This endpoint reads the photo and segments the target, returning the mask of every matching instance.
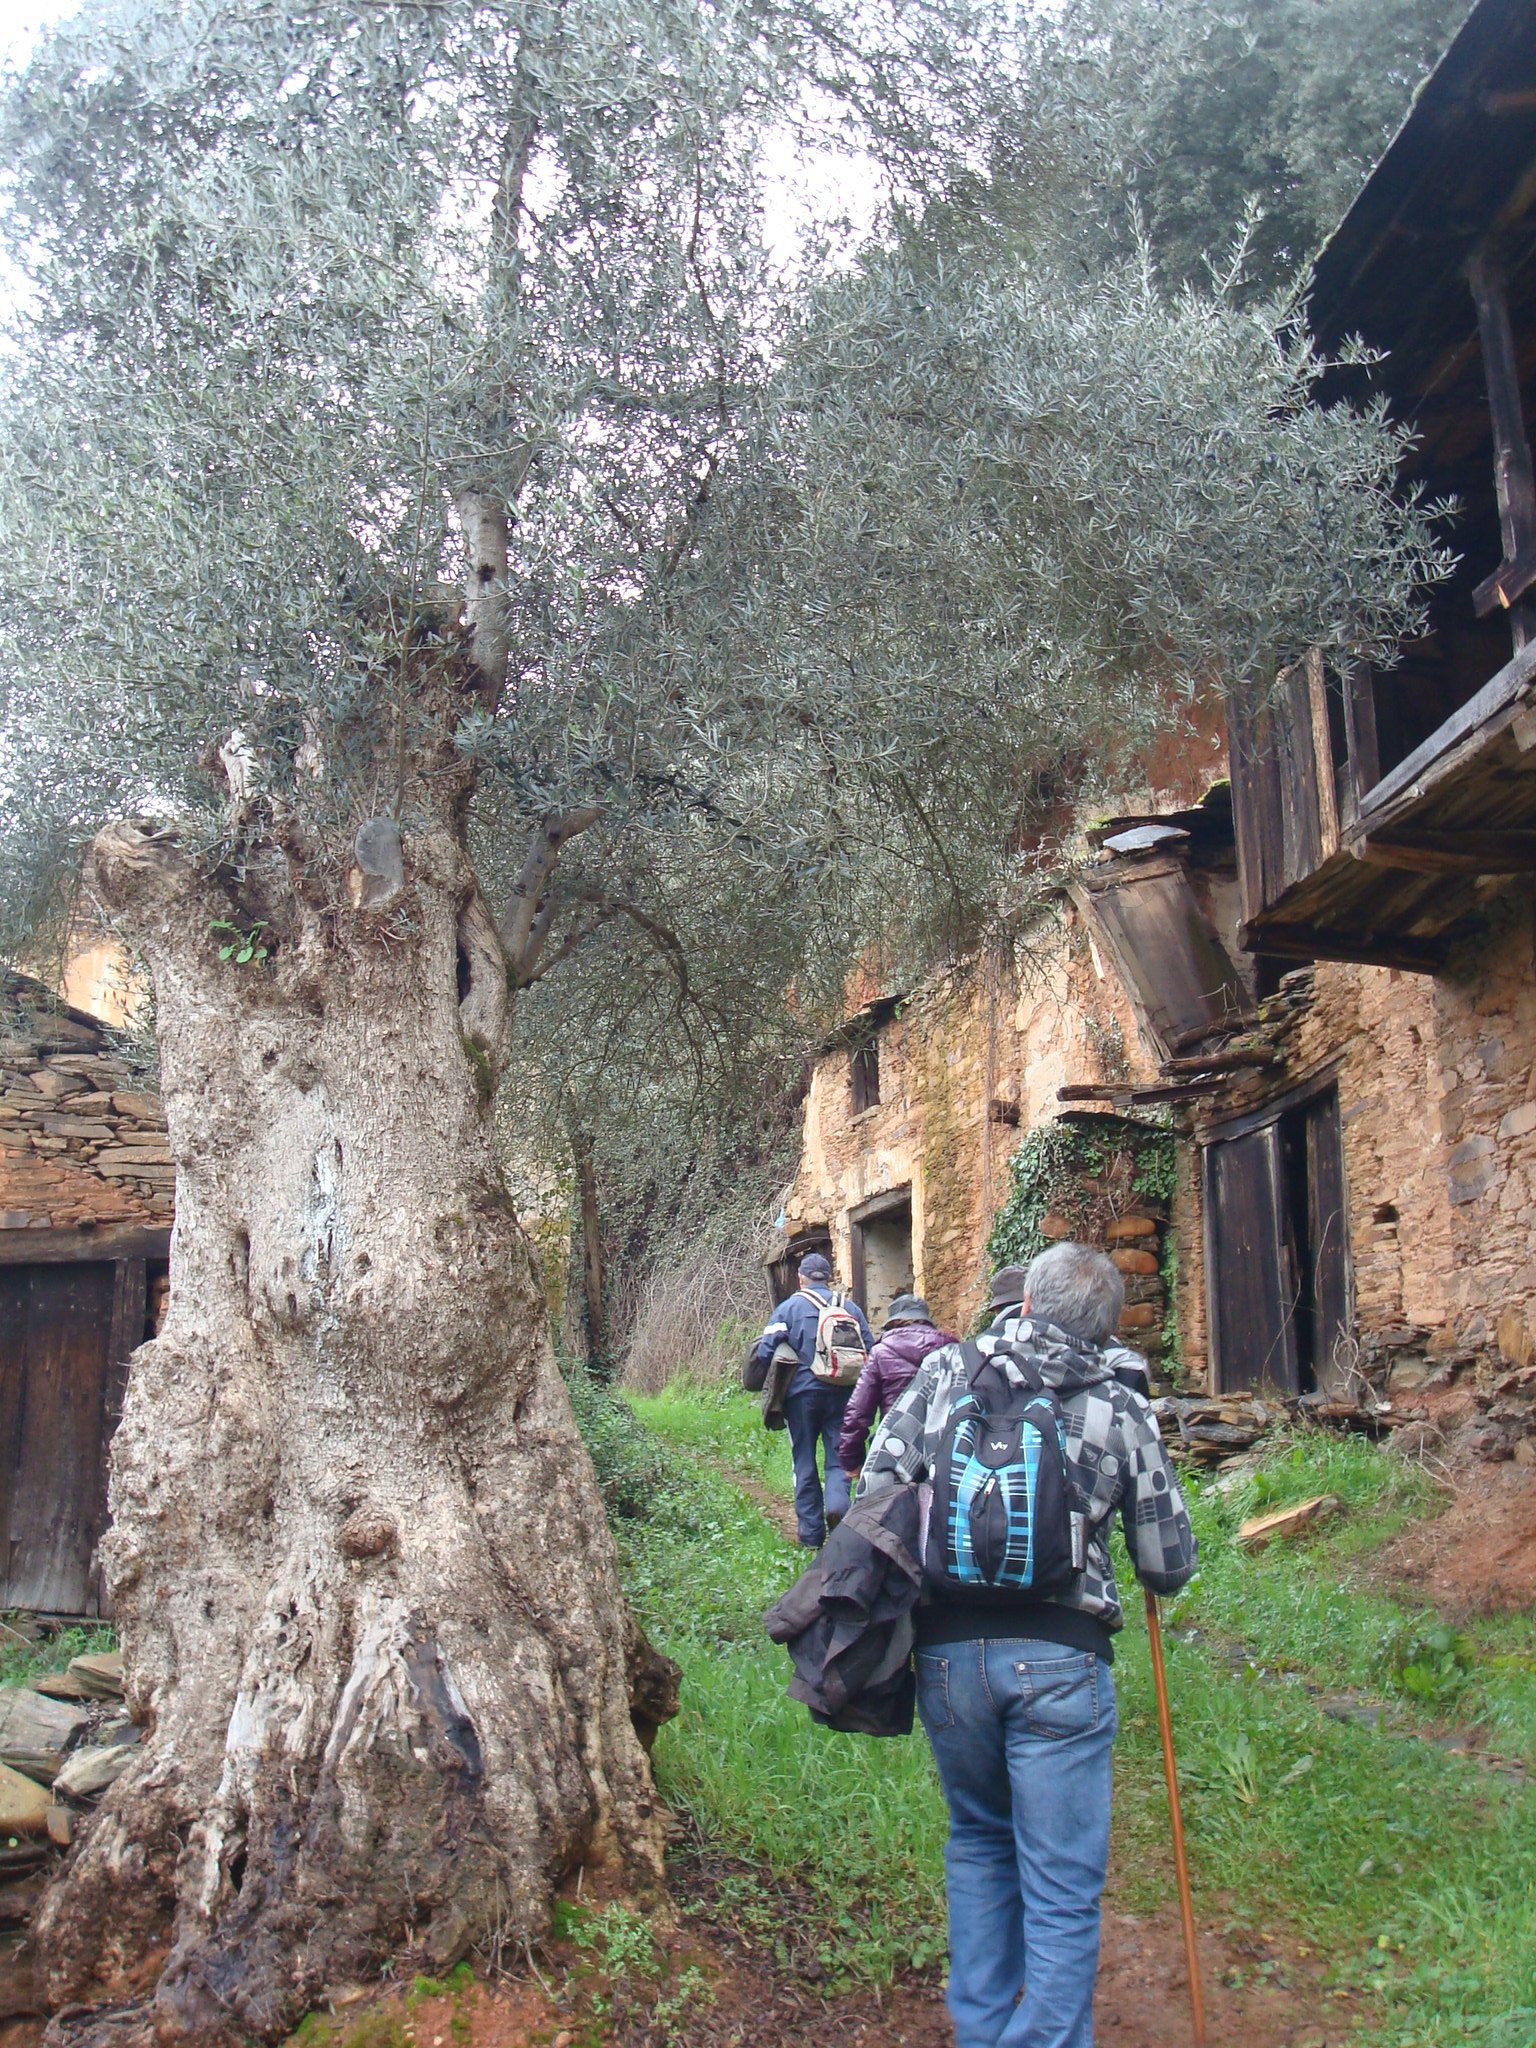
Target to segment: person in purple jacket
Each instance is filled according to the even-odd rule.
[[[864,1460],[869,1434],[878,1417],[888,1412],[913,1379],[920,1365],[932,1351],[957,1339],[934,1326],[926,1300],[905,1293],[891,1299],[882,1336],[870,1352],[846,1407],[839,1440],[839,1460],[850,1481],[856,1481]]]

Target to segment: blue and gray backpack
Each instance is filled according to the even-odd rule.
[[[986,1605],[990,1596],[1015,1603],[1021,1594],[1042,1599],[1072,1588],[1086,1564],[1087,1519],[1071,1475],[1059,1394],[1070,1395],[1077,1387],[1049,1388],[1027,1352],[1005,1347],[1025,1380],[1017,1387],[996,1361],[1003,1347],[989,1357],[973,1341],[960,1345],[967,1385],[951,1409],[933,1475],[933,1496],[924,1565],[926,1583],[936,1591]]]

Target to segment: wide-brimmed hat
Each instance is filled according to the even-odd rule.
[[[1023,1265],[1009,1264],[999,1269],[993,1276],[990,1307],[996,1311],[1022,1303],[1026,1289],[1027,1270]]]
[[[914,1294],[900,1294],[893,1298],[888,1307],[885,1320],[887,1328],[896,1323],[931,1322],[931,1314],[926,1300]]]

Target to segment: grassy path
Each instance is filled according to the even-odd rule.
[[[1501,1752],[1536,1766],[1536,1633],[1527,1617],[1486,1625],[1462,1640],[1435,1633],[1432,1619],[1363,1586],[1357,1568],[1376,1546],[1435,1503],[1420,1475],[1361,1444],[1319,1435],[1298,1440],[1225,1500],[1209,1489],[1193,1501],[1203,1551],[1201,1576],[1169,1612],[1170,1674],[1196,1880],[1205,1915],[1263,1971],[1263,1937],[1286,1925],[1328,1960],[1328,1995],[1374,2048],[1531,2048],[1536,2041],[1536,1789],[1436,1746],[1455,1727],[1478,1722]],[[802,1561],[724,1471],[784,1499],[790,1490],[787,1445],[761,1431],[754,1407],[739,1396],[678,1388],[631,1404],[660,1456],[644,1515],[616,1515],[628,1582],[649,1628],[686,1667],[685,1711],[657,1748],[665,1790],[722,1841],[825,1887],[829,1959],[877,1979],[942,1952],[942,1807],[922,1738],[878,1745],[826,1735],[784,1697],[782,1659],[760,1634],[761,1614]],[[1149,1912],[1166,1901],[1166,1818],[1142,1624],[1134,1615],[1117,1648],[1123,1735],[1118,1751],[1114,1898],[1126,1911]],[[1347,1516],[1305,1546],[1248,1558],[1231,1541],[1243,1516],[1324,1490],[1340,1495]],[[851,1868],[860,1874],[861,1911],[837,1918]]]

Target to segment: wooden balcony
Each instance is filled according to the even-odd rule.
[[[1434,974],[1458,939],[1472,930],[1485,901],[1516,876],[1536,874],[1536,643],[1528,644],[1423,741],[1384,774],[1376,775],[1368,678],[1333,678],[1316,654],[1281,676],[1272,697],[1254,711],[1231,707],[1231,752],[1242,899],[1241,944],[1249,951],[1291,959],[1337,959]]]

